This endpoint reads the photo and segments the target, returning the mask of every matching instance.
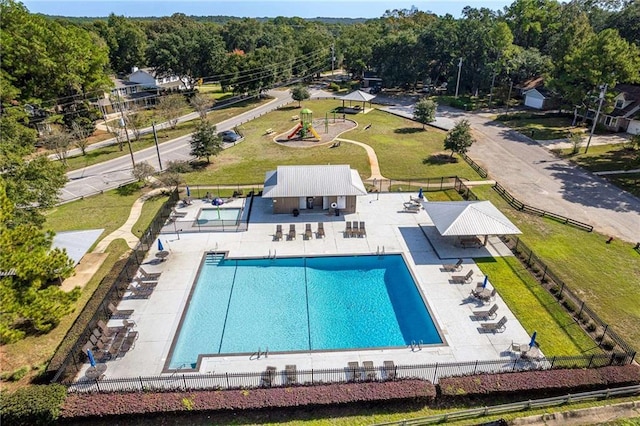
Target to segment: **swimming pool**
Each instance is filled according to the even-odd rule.
[[[250,354],[268,347],[270,352],[317,351],[403,347],[415,342],[426,344],[443,343],[424,302],[401,255],[369,256],[336,256],[330,257],[232,260],[210,254],[205,257],[172,346],[168,368],[173,369],[188,365],[195,369],[199,355]]]
[[[240,208],[202,208],[199,213],[197,220],[198,225],[216,224],[221,223],[227,224],[236,223],[240,217],[242,209]]]

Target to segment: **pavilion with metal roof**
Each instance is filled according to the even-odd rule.
[[[369,108],[371,108],[371,100],[376,96],[360,90],[357,90],[339,98],[342,100],[342,105],[343,111],[347,109],[350,111],[359,112],[364,112],[366,107],[366,103],[369,102]],[[358,104],[357,108],[352,108],[351,105],[352,102],[362,102],[362,109]],[[349,108],[345,107],[345,101],[349,101]]]
[[[336,209],[345,213],[354,213],[356,209],[357,196],[366,195],[367,191],[356,169],[351,169],[349,165],[301,165],[299,166],[278,166],[277,170],[273,170],[266,173],[262,198],[273,198],[273,213],[292,213],[295,209],[299,212],[303,210],[321,210]]]
[[[423,202],[423,207],[430,217],[439,233],[446,237],[455,237],[462,246],[466,242],[471,244],[476,236],[484,236],[484,240],[481,244],[485,246],[489,235],[500,235],[521,234],[520,230],[489,201],[461,201],[457,202]]]

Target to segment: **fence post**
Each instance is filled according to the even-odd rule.
[[[185,392],[187,389],[185,374],[181,375],[183,376],[183,381]]]
[[[577,315],[579,317],[583,310],[585,303],[583,300],[579,311]]]
[[[478,360],[476,360],[474,367],[474,371],[473,375],[475,375],[477,370]]]
[[[142,379],[142,378],[143,377],[139,376],[139,380],[141,385],[141,391],[144,391],[144,385]]]
[[[228,372],[225,372],[226,379],[227,385],[227,389],[231,388],[230,387],[229,380]]]
[[[541,279],[541,280],[543,283],[546,279],[547,267],[546,263],[545,265],[542,278]]]
[[[551,362],[551,369],[553,369],[556,359],[556,357],[554,356]]]
[[[531,264],[531,259],[533,255],[533,251],[531,249],[529,255],[527,262],[527,266],[529,267],[533,266]]]
[[[435,383],[437,371],[438,365],[437,361],[435,366],[434,373],[434,377],[432,383]],[[396,376],[397,378],[397,375]]]
[[[587,369],[591,368],[592,360],[593,362],[594,355],[591,355],[588,366],[587,365]]]
[[[97,378],[95,381],[97,390],[99,391],[97,392],[101,392],[101,390],[99,385],[99,381]]]

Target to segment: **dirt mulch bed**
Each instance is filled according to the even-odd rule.
[[[333,119],[330,118],[326,129],[324,119],[319,119],[313,120],[313,127],[321,138],[318,140],[310,134],[308,138],[302,139],[299,137],[295,137],[291,139],[287,139],[288,134],[292,132],[293,128],[286,132],[275,137],[273,141],[284,146],[299,148],[305,148],[332,143],[334,139],[343,133],[356,127],[357,127],[357,123],[347,119],[337,118],[334,123]]]

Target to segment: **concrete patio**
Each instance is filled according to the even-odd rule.
[[[403,253],[441,335],[443,344],[351,351],[269,353],[268,358],[242,355],[204,357],[200,364],[199,373],[262,372],[268,364],[283,372],[287,364],[295,364],[298,370],[334,368],[345,368],[348,362],[373,361],[378,368],[386,360],[392,360],[398,365],[487,360],[513,360],[517,356],[510,350],[512,342],[527,343],[529,336],[502,300],[499,293],[494,301],[484,304],[469,296],[470,292],[484,277],[471,257],[510,256],[510,252],[496,237],[490,238],[486,247],[464,249],[453,245],[451,240],[440,236],[424,209],[416,213],[403,212],[403,203],[409,200],[409,194],[385,193],[359,197],[357,213],[337,216],[325,210],[302,211],[298,217],[286,214],[272,215],[271,201],[255,197],[247,232],[168,233],[160,235],[164,248],[169,254],[162,263],[156,257],[156,246],[151,249],[143,266],[147,272],[162,272],[158,284],[149,299],[123,299],[118,309],[131,309],[139,336],[134,348],[121,357],[107,361],[106,378],[153,376],[172,373],[164,370],[174,338],[204,254],[211,251],[226,253],[230,258],[256,258],[296,256]],[[487,310],[494,302],[498,305],[497,317],[492,322],[507,316],[506,331],[497,333],[482,333],[479,321],[473,317],[472,310]],[[362,221],[366,223],[367,237],[344,238],[345,221]],[[474,271],[473,279],[467,284],[454,284],[451,280],[452,275],[464,275],[470,270]],[[196,217],[199,209],[210,205],[196,199],[188,208],[190,220]],[[443,264],[454,263],[459,258],[464,258],[463,269],[454,273],[444,271]],[[296,224],[297,235],[294,240],[286,240],[289,224]],[[306,241],[303,237],[306,222],[312,224],[313,238]],[[324,222],[325,238],[316,238],[317,222]],[[274,237],[277,223],[283,226],[283,239],[275,242]],[[224,206],[239,207],[246,199],[237,199]],[[122,320],[111,320],[109,325],[122,325]],[[78,374],[78,379],[83,379],[85,368]]]

